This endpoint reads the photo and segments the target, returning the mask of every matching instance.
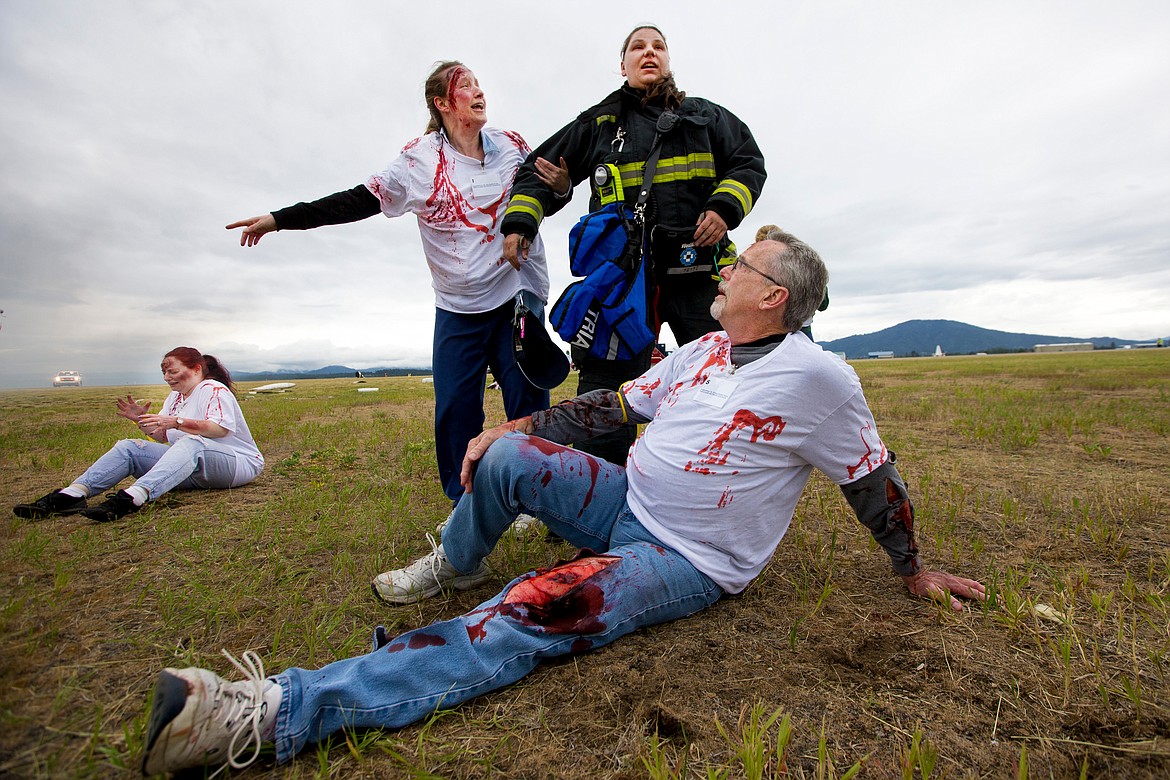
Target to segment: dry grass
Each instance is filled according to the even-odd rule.
[[[521,683],[405,730],[345,735],[280,767],[265,759],[241,775],[290,777],[708,777],[839,777],[860,761],[860,777],[1011,777],[1025,771],[1039,777],[1164,777],[1170,774],[1170,500],[1170,350],[868,362],[857,365],[883,434],[916,498],[921,548],[931,562],[993,584],[1001,605],[953,616],[907,595],[831,483],[814,478],[771,566],[748,591],[688,620],[638,633],[596,652],[545,666]],[[365,651],[372,625],[403,630],[462,613],[526,567],[546,564],[570,552],[534,536],[506,539],[490,561],[500,576],[486,587],[413,607],[390,609],[369,596],[368,578],[424,552],[423,533],[447,514],[434,469],[429,385],[406,378],[369,380],[380,392],[358,394],[352,380],[302,381],[290,395],[244,396],[244,410],[269,463],[262,479],[242,490],[176,494],[118,523],[97,526],[81,518],[0,522],[0,777],[101,777],[134,774],[153,677],[162,666],[197,664],[228,672],[218,650],[258,649],[271,671],[292,665],[312,667]],[[117,388],[0,392],[0,499],[9,507],[67,482],[130,427],[112,414]],[[138,396],[162,400],[161,387],[133,389]],[[778,751],[782,708],[791,732]],[[490,422],[501,419],[497,398],[491,398]]]

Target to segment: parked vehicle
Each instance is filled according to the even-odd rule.
[[[53,378],[52,383],[53,387],[82,387],[82,377],[80,373],[76,371],[61,371]]]
[[[663,343],[657,343],[655,346],[651,356],[650,364],[655,365],[666,357],[669,352],[665,344]]]

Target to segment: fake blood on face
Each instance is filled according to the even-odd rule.
[[[463,66],[454,66],[448,71],[447,88],[447,99],[454,105],[456,102],[456,92],[460,81],[468,72]]]

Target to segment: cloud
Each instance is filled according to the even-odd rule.
[[[618,85],[618,45],[633,25],[655,18],[666,32],[681,88],[725,105],[750,124],[768,160],[769,180],[756,209],[732,236],[743,247],[764,222],[778,223],[816,246],[831,267],[832,307],[818,317],[818,337],[870,332],[908,318],[939,317],[1007,330],[1145,339],[1170,333],[1170,285],[1164,272],[1170,233],[1170,47],[1170,5],[1146,1],[1108,7],[1090,2],[985,3],[977,9],[918,3],[734,3],[720,14],[697,2],[643,3],[635,13],[581,14],[576,7],[517,1],[495,14],[462,0],[444,6],[443,24],[431,12],[366,1],[143,4],[117,0],[91,5],[46,0],[0,5],[0,238],[0,386],[34,383],[60,369],[156,371],[160,354],[180,342],[223,351],[232,369],[337,363],[370,365],[429,358],[434,302],[414,220],[408,217],[269,236],[246,250],[224,224],[353,186],[386,164],[425,124],[421,85],[432,61],[459,57],[475,70],[486,91],[492,124],[517,129],[533,146]],[[554,299],[569,281],[565,236],[588,199],[582,188],[568,207],[544,225]],[[523,26],[534,20],[558,33],[556,46],[534,45]]]

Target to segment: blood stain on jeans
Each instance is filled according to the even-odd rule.
[[[595,574],[622,560],[615,556],[600,556],[585,550],[577,559],[538,572],[510,588],[500,603],[489,608],[481,621],[466,628],[472,641],[485,639],[490,618],[500,615],[524,624],[537,626],[552,634],[592,634],[604,631],[606,626],[600,619],[605,603],[605,594],[602,588],[589,581]]]

